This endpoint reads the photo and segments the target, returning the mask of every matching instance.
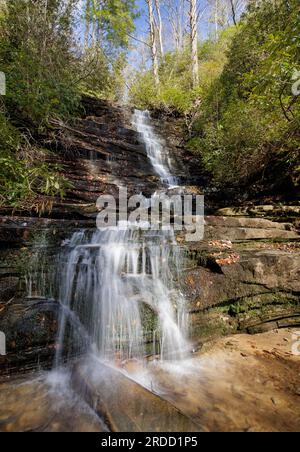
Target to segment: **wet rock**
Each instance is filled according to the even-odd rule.
[[[73,387],[77,393],[82,394],[91,407],[92,406],[99,415],[104,418],[111,431],[116,432],[191,432],[202,431],[201,427],[196,424],[171,404],[128,378],[118,371],[99,363],[91,357],[91,361],[82,362],[75,365],[73,372]]]
[[[143,193],[148,196],[161,189],[161,184],[147,158],[145,149],[131,123],[131,110],[87,97],[83,101],[85,112],[84,117],[71,124],[53,122],[53,131],[56,137],[41,137],[42,144],[53,151],[50,161],[64,165],[63,176],[72,183],[65,199],[50,199],[53,203],[52,211],[39,218],[37,213],[23,211],[11,216],[13,210],[4,208],[0,210],[0,311],[1,329],[8,331],[10,360],[1,369],[14,369],[37,365],[50,362],[53,356],[54,338],[57,325],[57,305],[44,299],[32,301],[28,300],[25,285],[25,279],[32,253],[32,240],[47,229],[55,240],[51,241],[52,253],[57,252],[62,242],[80,228],[94,228],[97,214],[96,201],[101,194],[109,194],[117,197],[120,184],[128,187],[128,195]],[[248,208],[234,208],[221,210],[206,219],[206,242],[188,244],[189,257],[194,252],[196,260],[189,266],[189,258],[186,267],[190,269],[182,273],[182,284],[190,302],[191,317],[196,337],[199,341],[203,331],[214,324],[222,335],[240,329],[254,332],[266,328],[297,323],[295,309],[299,304],[299,254],[296,247],[292,256],[288,251],[260,250],[261,243],[299,241],[299,236],[288,219],[299,218],[299,206],[252,206]],[[197,158],[183,148],[178,121],[157,121],[157,126],[165,137],[182,183],[187,186],[187,193],[194,195],[201,194],[207,178]],[[219,256],[218,241],[229,246],[221,248],[223,255]],[[44,317],[46,328],[44,334],[40,328]],[[178,243],[184,247],[184,238],[178,236]],[[278,217],[281,223],[265,219]],[[41,296],[38,290],[34,288],[35,295]]]
[[[152,372],[156,379],[157,383],[165,397],[186,414],[212,432],[233,432],[250,431],[261,432],[298,432],[300,427],[300,405],[296,393],[299,388],[299,380],[300,362],[298,358],[285,354],[286,346],[277,347],[278,340],[287,335],[287,331],[282,330],[278,334],[266,333],[249,338],[249,335],[236,335],[229,338],[222,338],[207,344],[206,348],[189,362],[184,368],[174,365],[173,373],[168,362],[153,366]],[[227,341],[234,342],[235,346],[230,348],[226,346]],[[241,352],[248,357],[241,358]],[[275,347],[278,355],[274,354]]]
[[[54,386],[49,383],[46,375],[28,375],[27,377],[23,377],[7,382],[0,383],[0,432],[102,432],[107,431],[102,421],[98,418],[94,412],[81,401],[66,386]]]
[[[300,293],[300,267],[299,236],[291,224],[279,223],[260,218],[209,216],[206,220],[205,240],[201,242],[187,243],[193,265],[183,273],[183,285],[186,295],[191,300],[192,322],[195,336],[198,340],[232,333],[238,331],[246,331],[252,334],[267,331],[276,328],[299,325]]]
[[[1,329],[6,335],[6,349],[7,355],[0,357],[0,375],[12,374],[34,369],[51,367],[54,359],[59,310],[58,304],[50,300],[37,300],[26,299],[22,300],[15,300],[11,305],[6,308],[6,312],[0,313]]]

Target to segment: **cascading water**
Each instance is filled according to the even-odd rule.
[[[187,318],[185,300],[178,287],[178,276],[182,257],[182,253],[176,242],[173,230],[144,231],[136,224],[128,223],[92,233],[88,230],[75,233],[71,240],[65,244],[63,255],[65,262],[60,272],[60,289],[59,298],[64,308],[60,324],[59,345],[57,355],[57,363],[63,352],[62,343],[69,352],[79,348],[81,344],[90,345],[98,356],[108,361],[125,360],[134,358],[141,359],[146,355],[160,355],[162,359],[180,359],[185,356],[189,347],[187,339]],[[171,186],[176,179],[170,175],[170,171],[161,141],[155,136],[148,113],[135,111],[133,123],[145,142],[148,154],[158,175]]]
[[[171,174],[171,162],[169,154],[166,148],[166,144],[161,138],[157,136],[151,124],[150,112],[146,111],[135,110],[133,117],[133,124],[137,131],[140,133],[145,144],[148,156],[156,172],[161,179],[161,181],[171,187],[178,187],[178,180],[175,176]]]
[[[162,357],[179,358],[186,352],[187,344],[185,337],[187,322],[184,303],[184,298],[175,286],[174,275],[178,269],[179,259],[179,252],[172,235],[160,232],[155,234],[151,233],[146,234],[137,228],[131,227],[125,230],[113,229],[95,232],[91,238],[88,231],[76,233],[67,247],[69,251],[66,267],[63,273],[64,282],[61,286],[60,298],[64,305],[64,314],[60,328],[60,343],[64,339],[66,322],[71,312],[76,313],[77,321],[73,323],[74,331],[69,332],[69,338],[74,341],[79,322],[84,328],[94,348],[101,357],[107,360],[120,359],[141,358],[148,353],[160,354]],[[151,341],[151,351],[146,347]],[[152,340],[154,334],[153,349]]]

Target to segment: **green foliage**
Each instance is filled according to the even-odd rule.
[[[25,205],[36,206],[35,202],[38,195],[54,196],[60,193],[62,197],[65,193],[66,185],[64,181],[58,174],[59,167],[56,165],[50,166],[46,163],[40,163],[32,165],[25,161],[17,159],[11,154],[5,156],[1,155],[0,160],[1,169],[0,170],[0,204],[9,205],[15,207],[21,207]]]
[[[11,125],[6,118],[4,114],[5,113],[0,112],[0,150],[9,152],[13,151],[18,147],[19,143],[19,135],[17,132]]]
[[[100,47],[86,49],[79,66],[80,74],[80,78],[79,89],[83,94],[102,99],[110,100],[114,101],[118,100],[123,90],[124,84],[123,72],[126,62],[125,53],[120,53],[111,63],[105,55]]]
[[[296,69],[300,70],[299,23],[299,6],[296,0],[288,2],[284,0],[264,0],[258,6],[249,10],[232,42],[228,55],[228,61],[221,75],[214,81],[203,100],[202,109],[194,129],[195,137],[190,143],[191,148],[200,154],[206,167],[214,174],[216,180],[222,185],[228,184],[241,186],[262,178],[273,168],[278,183],[288,176],[295,186],[299,181],[299,148],[300,96],[295,96],[292,91],[292,77]]]
[[[71,51],[72,1],[63,6],[61,1],[53,0],[46,2],[30,2],[26,0],[10,0],[7,4],[6,14],[1,18],[0,51],[1,70],[6,73],[7,83],[7,91],[6,104],[8,109],[14,116],[19,115],[21,119],[29,120],[34,126],[45,126],[51,117],[65,117],[74,112],[79,105],[79,96],[74,81],[76,77],[76,61]]]
[[[239,178],[246,181],[251,174],[251,169],[255,166],[256,170],[263,169],[267,156],[261,146],[268,131],[268,119],[264,117],[261,113],[242,101],[236,101],[231,103],[224,114],[222,121],[217,124],[213,122],[204,124],[204,136],[200,138],[194,138],[189,143],[190,149],[196,151],[200,150],[203,162],[207,169],[213,173],[217,181],[223,184],[230,183]]]
[[[120,48],[127,48],[129,40],[129,34],[135,30],[134,20],[137,16],[135,0],[108,0],[104,3],[96,0],[92,0],[91,12],[86,12],[97,20],[97,26],[101,34],[102,45],[104,45],[105,49],[111,52],[114,52]]]
[[[191,115],[195,108],[197,109],[204,96],[204,94],[216,78],[221,73],[226,61],[226,57],[225,52],[236,30],[235,28],[230,28],[222,32],[218,42],[212,39],[207,40],[199,45],[199,56],[200,86],[195,90],[191,89],[192,84],[190,66],[190,50],[188,46],[183,52],[170,52],[166,54],[160,66],[159,72],[161,84],[159,91],[156,90],[151,71],[137,75],[131,88],[131,100],[137,107],[144,108],[161,109],[168,112],[174,112],[186,116]]]
[[[45,156],[40,150],[34,150],[25,143],[18,131],[11,126],[5,117],[3,113],[0,113],[0,205],[17,207],[21,207],[25,205],[30,207],[34,206],[40,209],[36,201],[41,194],[50,197],[59,194],[63,196],[67,187],[66,183],[59,174],[61,168],[57,165],[50,165],[43,161]]]
[[[134,21],[137,16],[135,0],[106,0],[105,2],[98,0],[86,0],[85,17],[85,47],[80,60],[79,69],[81,73],[80,80],[80,89],[82,93],[111,100],[118,100],[124,91],[125,82],[124,75],[124,70],[126,66],[126,54],[129,44],[130,36],[134,33],[135,25]]]
[[[137,73],[130,87],[130,95],[131,101],[137,108],[144,109],[151,108],[155,108],[157,101],[157,90],[155,86],[153,77],[150,71],[141,76]]]
[[[0,114],[0,205],[16,207],[35,207],[38,211],[46,202],[50,208],[49,198],[56,195],[63,196],[67,185],[59,175],[60,167],[46,163],[45,152],[36,148],[27,131],[45,130],[51,118],[59,117],[64,118],[68,117],[78,109],[80,94],[74,83],[76,71],[76,60],[71,51],[72,39],[71,41],[72,13],[76,0],[64,4],[57,0],[50,0],[46,2],[32,2],[25,0],[11,0],[1,9],[0,20],[0,69],[6,74],[7,92]],[[20,132],[12,124],[23,125],[25,131]]]
[[[74,40],[75,16],[78,12],[79,0],[50,0],[44,1],[10,0],[0,4],[0,70],[6,74],[7,85],[5,103],[0,113],[0,205],[34,208],[38,202],[42,205],[54,196],[63,196],[68,186],[59,174],[61,170],[60,166],[48,164],[46,152],[37,148],[31,136],[41,132],[46,133],[52,120],[56,118],[67,120],[79,111],[81,94],[87,94],[114,99],[123,82],[121,74],[125,64],[124,51],[128,43],[128,34],[134,30],[135,4],[134,0],[109,0],[101,3],[96,0],[88,1],[93,11],[87,11],[97,28],[97,39],[93,44],[93,48],[79,49]]]

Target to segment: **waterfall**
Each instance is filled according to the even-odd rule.
[[[169,153],[166,147],[166,143],[161,138],[157,136],[151,123],[150,113],[146,111],[135,110],[133,117],[133,124],[137,131],[139,132],[146,147],[147,153],[154,169],[160,178],[162,182],[166,184],[169,188],[178,186],[178,180],[175,176],[171,174],[171,161]]]
[[[59,272],[59,299],[62,305],[57,356],[58,363],[65,349],[71,352],[89,346],[102,359],[109,361],[125,361],[131,359],[142,359],[146,355],[160,355],[161,359],[180,359],[185,357],[188,349],[188,321],[185,299],[180,290],[178,282],[183,256],[172,229],[157,231],[144,231],[135,224],[129,224],[93,232],[86,230],[76,232],[70,240],[64,244]],[[172,177],[161,142],[150,125],[143,125],[143,121],[150,122],[149,113],[135,112],[132,123],[140,132],[150,159],[159,176],[165,181],[174,182],[176,178]]]

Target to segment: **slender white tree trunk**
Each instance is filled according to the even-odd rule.
[[[218,40],[219,32],[219,5],[218,0],[216,0],[215,5],[214,17],[215,25],[215,38],[216,42]]]
[[[158,35],[160,47],[160,51],[162,58],[164,55],[163,34],[163,25],[161,13],[160,4],[160,0],[155,0],[156,10],[157,10],[158,24]]]
[[[155,26],[155,20],[154,15],[153,0],[146,0],[148,5],[149,15],[150,34],[151,46],[152,54],[153,66],[153,70],[155,83],[158,88],[159,85],[159,71],[158,52],[156,39]]]
[[[198,50],[198,27],[197,4],[197,0],[190,0],[190,16],[191,38],[191,48],[192,70],[192,78],[193,88],[196,88],[199,84],[199,73]]]
[[[184,35],[185,21],[186,15],[185,4],[184,0],[180,0],[178,10],[178,29],[179,45],[179,49],[182,50],[183,50],[184,44]]]

